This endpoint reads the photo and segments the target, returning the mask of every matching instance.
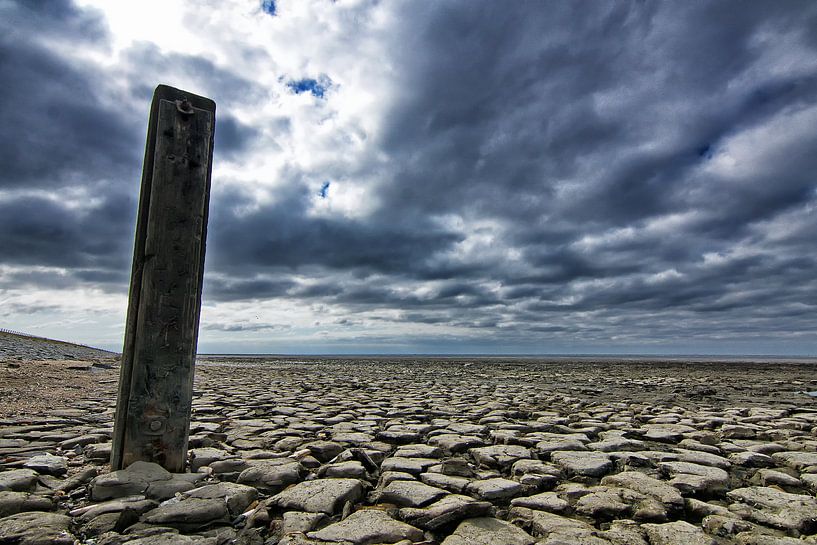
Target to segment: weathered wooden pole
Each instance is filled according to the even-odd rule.
[[[140,194],[128,308],[113,437],[111,463],[112,469],[121,469],[139,460],[156,462],[172,472],[184,472],[187,449],[202,288],[215,122],[215,101],[160,84],[155,90],[151,106]]]

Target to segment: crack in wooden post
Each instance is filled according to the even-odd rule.
[[[215,103],[209,99],[160,84],[155,90],[151,106],[138,212],[128,309],[114,428],[111,461],[112,470],[121,469],[138,460],[156,462],[172,472],[184,472],[189,432],[193,377],[200,313],[215,122]]]

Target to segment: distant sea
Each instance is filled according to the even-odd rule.
[[[295,363],[311,363],[316,360],[331,359],[335,360],[370,359],[389,359],[394,360],[425,359],[458,361],[463,360],[498,361],[533,361],[537,362],[558,361],[583,361],[587,362],[598,361],[615,362],[654,361],[691,362],[742,362],[761,363],[765,362],[794,363],[817,363],[817,356],[765,355],[733,355],[711,354],[672,355],[650,354],[532,354],[528,355],[522,354],[503,355],[491,354],[327,354],[255,354],[199,353],[198,358],[217,359],[272,359]]]

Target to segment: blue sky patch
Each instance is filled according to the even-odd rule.
[[[322,76],[318,79],[310,78],[303,78],[299,80],[292,80],[287,83],[287,87],[295,93],[300,94],[308,92],[317,98],[324,98],[326,91],[331,87],[332,83],[330,79],[326,76]]]
[[[318,194],[323,199],[327,198],[330,185],[330,181],[324,181]]]
[[[261,5],[263,11],[271,16],[275,16],[277,9],[276,4],[276,0],[262,0]]]

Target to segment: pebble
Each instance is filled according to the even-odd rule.
[[[349,542],[355,545],[365,545],[377,543],[395,543],[401,540],[420,541],[423,537],[423,532],[414,526],[392,519],[386,512],[376,509],[363,509],[353,513],[343,520],[329,525],[320,530],[307,533],[308,537],[322,541],[337,542]]]

